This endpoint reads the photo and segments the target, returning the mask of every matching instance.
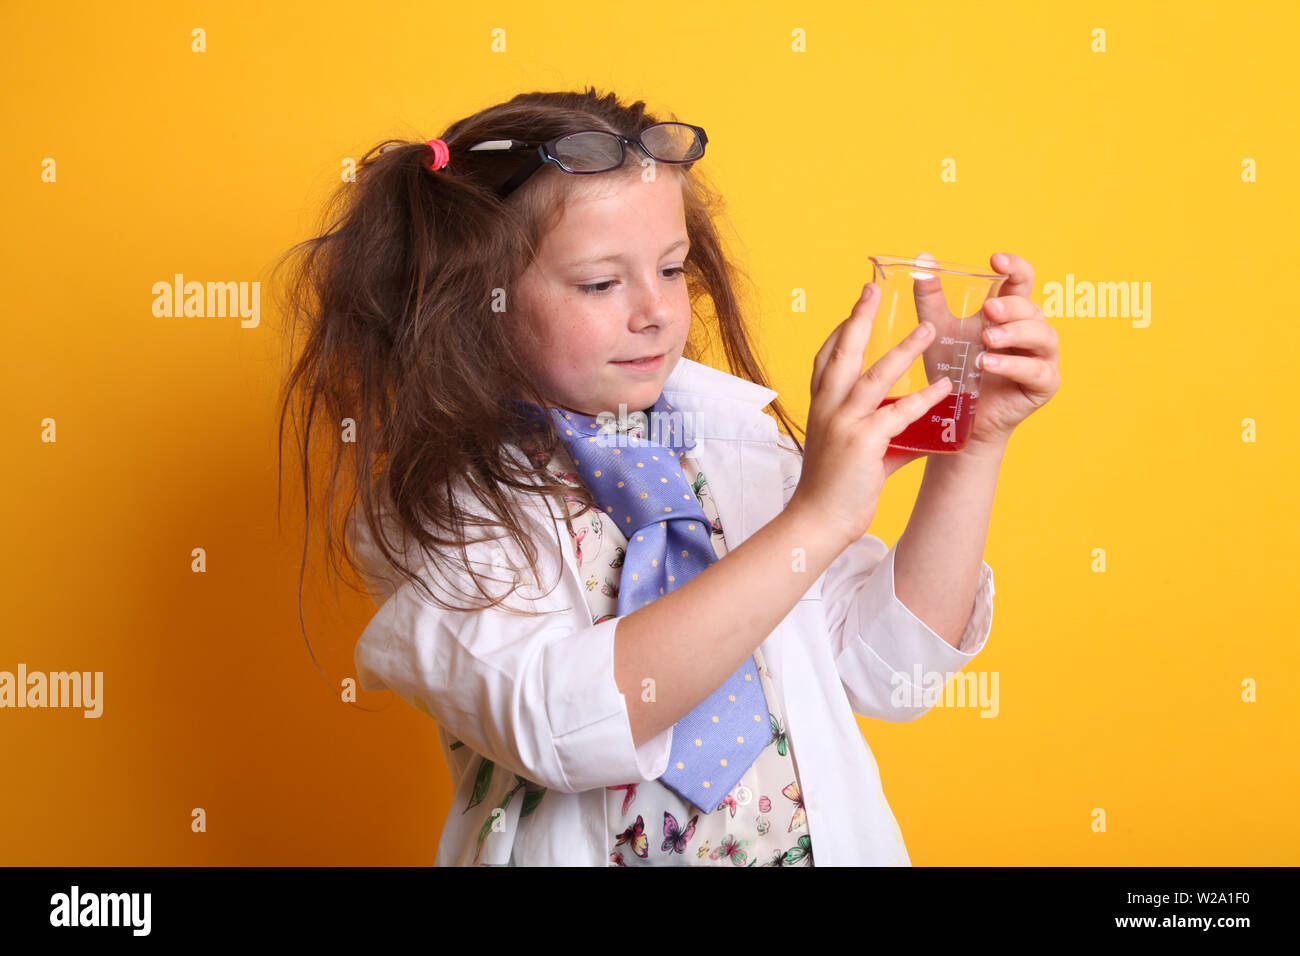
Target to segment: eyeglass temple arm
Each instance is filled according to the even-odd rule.
[[[535,147],[534,145],[511,139],[502,139],[482,142],[470,147],[468,151],[518,151]]]
[[[519,186],[541,167],[543,160],[539,146],[512,139],[501,140],[485,141],[469,148],[470,151],[501,151],[512,152],[528,150],[535,150],[534,154],[504,183],[497,189],[498,196],[503,199]]]

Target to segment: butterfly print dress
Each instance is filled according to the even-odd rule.
[[[657,781],[628,783],[606,789],[610,863],[621,866],[813,866],[813,853],[792,743],[786,733],[784,714],[760,648],[753,651],[771,718],[771,741],[733,790],[706,814]],[[596,509],[575,517],[580,505],[569,501],[569,533],[594,624],[616,616],[619,584],[627,540],[614,521]],[[683,472],[712,527],[712,542],[719,559],[727,552],[723,531],[705,475],[696,468],[688,453],[680,455]],[[565,482],[579,487],[581,482],[563,444],[549,454],[529,448],[534,461]],[[620,429],[642,438],[641,424],[634,418]]]

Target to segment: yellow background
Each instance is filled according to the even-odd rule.
[[[758,342],[790,407],[806,414],[811,358],[870,277],[867,255],[918,253],[984,266],[996,251],[1021,253],[1037,267],[1036,302],[1047,280],[1151,282],[1153,321],[1141,330],[1123,318],[1060,318],[1062,390],[1015,434],[1002,471],[986,553],[998,585],[992,638],[972,667],[1000,673],[1000,714],[940,707],[913,724],[861,720],[915,864],[1299,864],[1295,473],[1297,191],[1296,4],[782,3],[523,3],[139,3],[122,6],[6,4],[0,19],[3,91],[4,443],[7,460],[6,620],[0,670],[103,670],[106,711],[97,721],[70,710],[0,710],[0,864],[431,864],[451,793],[433,722],[386,692],[341,705],[331,687],[352,673],[352,644],[374,610],[365,596],[312,583],[305,596],[306,626],[331,686],[317,672],[298,629],[299,495],[288,469],[283,524],[276,517],[276,398],[283,371],[269,265],[310,227],[343,162],[388,135],[427,140],[455,119],[524,90],[600,86],[707,128],[709,170],[727,198],[742,260],[759,288]],[[236,318],[154,318],[151,286],[180,272],[197,281],[263,281],[261,326],[244,330]],[[889,482],[873,532],[892,544],[903,530],[924,466],[916,463]],[[207,549],[207,573],[190,571],[192,548]],[[206,809],[207,832],[190,832],[192,808]],[[791,312],[791,290],[807,290],[808,312]],[[1258,182],[1241,181],[1242,158],[1257,160]],[[940,181],[943,158],[956,159],[958,182]],[[43,158],[57,160],[57,183],[41,182]],[[41,441],[43,419],[57,420],[57,443]],[[191,52],[192,29],[206,30],[207,52]],[[1093,29],[1106,30],[1107,52],[1091,52]],[[791,52],[793,30],[806,30],[807,52]],[[1258,702],[1241,701],[1244,679],[1257,682]],[[506,52],[491,52],[493,29],[506,30]],[[1093,808],[1107,811],[1106,832],[1091,829]],[[1091,570],[1095,548],[1107,551],[1106,573]],[[1241,440],[1245,418],[1257,422],[1257,442]]]

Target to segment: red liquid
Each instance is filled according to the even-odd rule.
[[[891,447],[927,452],[959,452],[966,444],[973,422],[977,399],[972,393],[964,392],[959,394],[949,394],[909,425],[890,442]],[[896,401],[898,397],[887,397],[880,402],[881,408]]]

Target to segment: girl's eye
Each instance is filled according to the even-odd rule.
[[[616,280],[607,280],[603,282],[577,286],[584,294],[595,295],[603,294]],[[672,267],[661,271],[671,274],[672,279],[682,275],[686,272],[684,267]]]

